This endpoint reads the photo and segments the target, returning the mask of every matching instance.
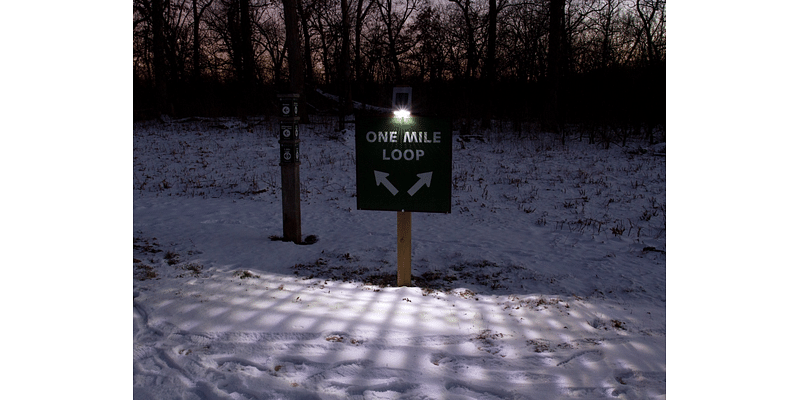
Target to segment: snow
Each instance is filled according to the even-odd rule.
[[[666,398],[666,144],[608,148],[571,138],[567,142],[540,132],[515,133],[508,125],[484,133],[485,141],[453,141],[453,192],[452,214],[412,214],[412,287],[392,287],[396,279],[396,215],[392,212],[356,210],[354,128],[337,133],[334,119],[317,118],[301,128],[302,232],[318,240],[305,246],[274,240],[282,234],[281,197],[276,118],[203,120],[191,119],[133,124],[133,398],[220,399],[446,398],[451,399],[659,399]]]

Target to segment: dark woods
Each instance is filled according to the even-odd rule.
[[[650,127],[665,124],[666,48],[666,0],[189,0],[134,0],[133,49],[134,118],[143,119],[164,115],[181,116],[238,116],[276,113],[276,95],[302,86],[309,113],[331,113],[352,109],[352,101],[388,107],[392,87],[401,83],[414,88],[414,112],[470,120],[488,127],[492,119],[511,120],[516,125],[535,122],[546,129],[559,129],[566,124],[607,124]],[[317,93],[317,89],[342,97],[339,103]],[[287,7],[297,17],[285,19]]]

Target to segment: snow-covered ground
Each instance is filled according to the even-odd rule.
[[[392,287],[396,277],[396,213],[356,210],[354,128],[336,134],[334,120],[316,119],[301,128],[302,227],[304,236],[315,235],[316,243],[301,246],[273,239],[282,235],[280,168],[278,164],[277,118],[245,120],[185,120],[133,124],[133,393],[135,399],[336,399],[340,398],[481,399],[665,399],[666,393],[666,145],[606,149],[571,137],[564,146],[560,139],[532,131],[519,136],[508,126],[484,133],[485,141],[453,142],[452,214],[412,214],[412,287]]]

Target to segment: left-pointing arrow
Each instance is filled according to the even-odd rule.
[[[376,185],[379,186],[382,184],[394,195],[398,194],[398,190],[389,182],[387,178],[390,175],[387,173],[378,171],[374,171],[376,181]]]

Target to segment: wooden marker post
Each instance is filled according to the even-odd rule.
[[[300,190],[299,168],[299,164],[283,164],[281,167],[282,191],[283,227],[283,236],[284,240],[293,242],[298,244],[302,243],[301,224]]]
[[[397,211],[397,251],[398,267],[397,286],[411,286],[411,212]]]
[[[280,121],[279,138],[282,196],[283,222],[283,240],[300,244],[302,240],[301,227],[300,182],[299,173],[300,166],[299,155],[299,117],[298,108],[299,94],[286,94],[279,95]]]

